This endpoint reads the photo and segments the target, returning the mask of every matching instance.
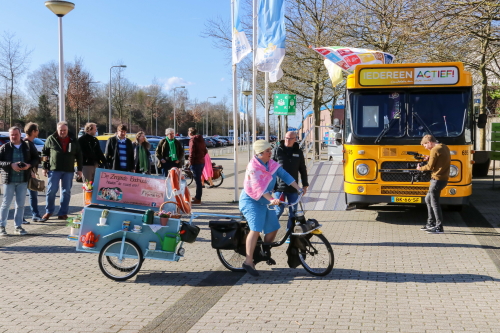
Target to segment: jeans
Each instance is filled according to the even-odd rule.
[[[26,182],[12,182],[14,183],[4,184],[3,187],[4,194],[0,210],[0,226],[5,227],[7,223],[7,219],[9,214],[9,210],[15,195],[15,207],[14,220],[16,227],[21,227],[24,216],[24,211],[26,194],[28,183]]]
[[[41,217],[38,209],[38,193],[37,191],[29,190],[28,188],[30,206],[32,213],[32,217],[36,217],[40,218]]]
[[[427,226],[434,226],[437,228],[442,228],[442,220],[443,222],[442,211],[439,202],[441,190],[445,188],[447,184],[447,181],[442,181],[431,179],[429,189],[425,199],[428,211],[428,217]]]
[[[174,161],[166,161],[166,163],[161,163],[162,175],[166,177],[168,176],[168,173],[171,168],[174,167],[180,168],[181,167],[180,163],[181,162],[177,163]]]
[[[48,182],[46,198],[46,213],[53,214],[55,209],[55,198],[59,188],[59,182],[61,182],[60,207],[58,214],[58,216],[62,216],[68,214],[70,200],[71,198],[71,191],[73,180],[74,172],[52,171],[48,171]]]
[[[298,193],[286,192],[276,192],[273,194],[274,198],[279,199],[282,193],[283,193],[285,197],[287,202],[290,203],[296,202],[298,198]],[[291,206],[289,206],[289,217],[287,225],[287,229],[289,229],[293,228],[292,221],[295,216],[295,214],[297,210],[297,206],[298,204]],[[278,219],[280,218],[284,211],[285,207],[282,203],[280,205],[276,207],[276,212]]]
[[[196,183],[196,192],[195,199],[201,200],[202,194],[202,186],[203,186],[201,178],[202,178],[202,173],[205,163],[201,164],[191,165],[191,167],[190,168],[193,174],[194,179]]]

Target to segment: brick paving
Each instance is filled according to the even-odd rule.
[[[272,267],[262,263],[256,267],[262,272],[259,278],[225,271],[210,246],[210,235],[206,219],[196,222],[202,229],[197,243],[186,245],[186,257],[179,262],[146,260],[137,276],[126,282],[115,282],[106,278],[98,268],[97,255],[75,252],[74,244],[66,240],[67,229],[61,221],[52,220],[48,223],[33,223],[25,227],[32,236],[26,237],[12,235],[0,240],[0,273],[2,284],[0,291],[0,332],[282,332],[500,332],[500,272],[492,254],[498,254],[498,208],[498,190],[487,191],[487,179],[474,181],[473,206],[484,215],[484,223],[475,222],[470,210],[463,213],[445,211],[445,235],[429,235],[419,229],[425,222],[426,211],[420,207],[377,205],[365,210],[341,211],[307,211],[307,217],[319,220],[335,252],[335,268],[328,277],[315,278],[301,268],[289,269],[286,263],[285,247],[274,249],[273,254],[278,264]],[[196,211],[238,214],[237,205],[232,202],[234,195],[232,161],[231,155],[212,158],[215,163],[224,165],[225,174],[229,175],[220,188],[204,190],[203,203]],[[82,194],[75,184],[71,205],[74,213],[82,201]],[[240,156],[239,170],[243,171],[246,165],[243,152]],[[8,232],[13,233],[12,221],[9,221]]]

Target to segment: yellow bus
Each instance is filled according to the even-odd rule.
[[[429,155],[429,151],[424,149],[419,143],[424,134],[433,134],[438,141],[447,145],[452,153],[450,176],[447,187],[441,192],[441,204],[448,205],[458,210],[467,203],[472,191],[472,145],[475,134],[474,130],[472,80],[471,74],[465,71],[461,62],[425,63],[376,65],[358,65],[353,73],[347,79],[344,142],[343,154],[344,186],[347,205],[363,208],[370,204],[379,203],[425,204],[425,196],[429,186],[430,174],[426,173],[422,175],[416,172],[419,154]]]

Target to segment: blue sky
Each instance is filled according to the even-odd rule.
[[[202,0],[177,1],[169,0],[144,0],[140,1],[122,0],[75,0],[75,9],[63,18],[64,57],[66,61],[74,61],[75,57],[82,57],[85,66],[93,75],[95,81],[108,82],[110,67],[120,62],[128,66],[123,75],[132,82],[142,86],[150,85],[155,77],[167,87],[185,85],[189,92],[190,97],[203,101],[210,96],[217,96],[219,101],[225,94],[230,102],[231,76],[231,68],[223,51],[213,48],[211,40],[200,37],[206,21],[218,15],[230,19],[230,1],[218,0],[214,1]],[[37,69],[40,65],[58,59],[58,19],[44,4],[44,0],[0,0],[0,33],[7,31],[15,33],[17,38],[29,49],[33,50],[31,58],[30,71]]]

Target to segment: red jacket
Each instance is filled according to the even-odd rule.
[[[205,163],[204,157],[208,153],[204,139],[201,135],[195,135],[190,139],[189,146],[190,151],[189,160],[190,165],[203,164]]]

